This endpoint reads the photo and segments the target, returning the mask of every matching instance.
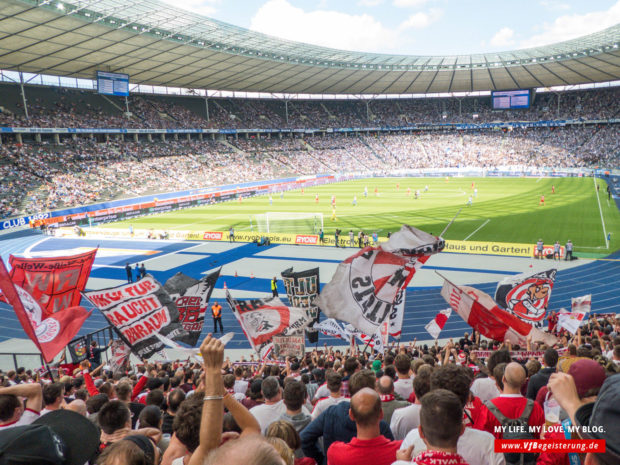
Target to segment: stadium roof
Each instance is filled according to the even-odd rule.
[[[547,46],[506,52],[451,56],[423,56],[376,54],[345,51],[280,39],[201,16],[152,0],[0,0],[0,68],[40,74],[49,74],[93,79],[97,70],[128,73],[132,83],[190,88],[261,92],[326,94],[394,94],[478,91],[557,86],[620,80],[620,24],[584,37]]]

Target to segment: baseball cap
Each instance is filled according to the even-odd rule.
[[[82,465],[94,457],[99,447],[99,430],[95,424],[80,414],[67,410],[57,410],[49,413],[39,418],[31,425],[15,427],[0,432],[0,465],[7,465],[17,463],[35,463],[39,465]]]
[[[574,379],[578,394],[580,398],[584,397],[586,393],[592,389],[599,388],[602,386],[606,378],[605,369],[598,363],[590,359],[580,359],[570,365],[568,372]]]
[[[596,454],[597,463],[605,465],[617,465],[620,461],[620,376],[615,375],[607,378],[603,384],[596,401],[582,406],[575,412],[575,418],[577,426],[582,427],[590,427],[590,429],[580,430],[579,435],[585,439],[600,439],[605,440],[607,452]],[[602,429],[602,432],[597,430]]]

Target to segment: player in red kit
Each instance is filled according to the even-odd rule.
[[[552,194],[555,194],[555,187],[556,186],[552,185]]]
[[[539,207],[540,205],[544,206],[545,204],[545,199],[544,195],[541,195],[540,201],[539,203]]]

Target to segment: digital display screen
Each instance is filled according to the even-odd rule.
[[[125,74],[97,71],[97,85],[98,93],[107,95],[122,96],[129,96],[129,75]]]
[[[521,109],[530,107],[530,91],[526,89],[526,90],[496,91],[492,91],[492,105],[493,109]]]

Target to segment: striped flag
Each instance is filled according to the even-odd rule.
[[[452,312],[452,308],[448,308],[438,312],[434,319],[429,322],[425,327],[426,331],[434,338],[432,339],[437,339],[441,331],[444,327]]]
[[[589,313],[591,309],[591,294],[590,294],[579,297],[573,298],[571,300],[571,309],[573,313],[580,312]]]

